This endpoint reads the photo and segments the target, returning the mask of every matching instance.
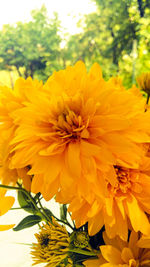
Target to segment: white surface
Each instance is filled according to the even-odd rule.
[[[38,230],[38,226],[34,226],[30,228],[29,228],[16,232],[15,232],[11,229],[7,231],[0,232],[0,267],[31,267],[32,265],[32,260],[30,254],[30,248],[29,244],[36,242],[34,235]],[[9,224],[14,223],[17,225],[22,219],[30,214],[22,210],[10,210],[9,212],[4,215],[0,217],[0,224]],[[45,206],[49,207],[54,214],[59,217],[59,205],[57,202],[56,204],[54,200],[49,201],[51,202],[44,202]],[[8,195],[12,195],[16,196],[15,192],[9,191]],[[17,201],[16,201],[13,207],[18,207],[18,205]],[[37,266],[37,267],[41,267],[44,265],[42,264],[38,265]],[[28,245],[26,245],[20,244],[18,243],[24,243]]]

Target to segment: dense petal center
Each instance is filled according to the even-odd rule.
[[[85,139],[89,138],[89,132],[87,128],[88,126],[88,122],[85,122],[81,116],[79,112],[76,112],[69,108],[65,108],[60,114],[55,115],[55,119],[53,122],[52,126],[52,130],[55,132],[56,136],[62,139],[65,139],[65,141],[70,141],[70,139],[75,140],[73,139],[87,138]]]
[[[115,169],[117,180],[117,181],[115,185],[116,186],[112,186],[109,182],[108,186],[108,190],[114,194],[114,195],[122,193],[124,194],[128,192],[130,189],[132,185],[131,175],[130,174],[130,170],[119,166],[116,166],[114,167]]]

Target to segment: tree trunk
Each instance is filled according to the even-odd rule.
[[[138,8],[140,13],[140,17],[144,17],[144,11],[143,4],[142,0],[137,0],[138,4]]]
[[[16,67],[19,77],[22,77],[22,73],[20,72],[19,67]]]
[[[112,53],[113,63],[114,64],[118,67],[118,61],[117,50],[117,46],[114,46],[113,49]],[[113,37],[113,41],[115,38],[112,28],[111,31],[111,36]]]

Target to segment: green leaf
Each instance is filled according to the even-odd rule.
[[[62,221],[66,221],[67,219],[67,206],[68,205],[64,204],[60,206],[60,218]]]
[[[18,191],[18,202],[21,208],[30,213],[33,213],[34,211],[34,207],[30,200],[27,196],[23,191]]]
[[[15,228],[13,228],[14,231],[18,231],[22,230],[26,228],[32,227],[33,225],[37,224],[42,220],[40,216],[36,215],[30,215],[28,216],[21,221]]]

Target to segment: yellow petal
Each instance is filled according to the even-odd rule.
[[[5,195],[7,190],[3,188],[0,188],[0,199]]]
[[[101,68],[98,63],[94,63],[91,68],[89,73],[90,77],[91,78],[96,79],[98,79],[102,78],[102,73]]]
[[[101,259],[97,259],[89,260],[84,261],[84,266],[89,267],[100,267],[103,262],[105,262],[105,260],[100,258]]]
[[[10,210],[10,209],[14,203],[15,199],[15,198],[10,196],[6,196],[6,197],[0,200],[0,216],[4,214]]]
[[[94,235],[99,232],[102,227],[104,223],[103,215],[102,212],[99,212],[97,215],[90,219],[89,218],[88,225],[88,229],[89,235]]]
[[[133,228],[135,231],[136,232],[140,231],[144,234],[147,234],[147,236],[150,232],[150,225],[148,219],[146,215],[139,205],[138,204],[138,203],[134,196],[131,196],[129,200],[128,198],[126,201],[126,209],[130,220]]]
[[[117,249],[114,247],[110,245],[106,245],[104,246],[100,246],[100,249],[103,256],[107,261],[113,264],[121,264],[122,262],[121,256],[121,252]]]
[[[67,160],[69,169],[71,174],[75,177],[80,178],[81,172],[81,167],[80,150],[80,144],[78,143],[70,143],[68,147]]]
[[[123,248],[121,255],[122,260],[126,263],[130,262],[129,261],[129,260],[134,259],[133,253],[132,252],[130,248],[124,247],[126,248]]]
[[[0,231],[3,231],[8,230],[14,227],[15,225],[16,224],[13,224],[9,225],[0,225]]]
[[[144,236],[146,237],[142,237],[137,243],[137,246],[140,248],[150,248],[150,236]]]

